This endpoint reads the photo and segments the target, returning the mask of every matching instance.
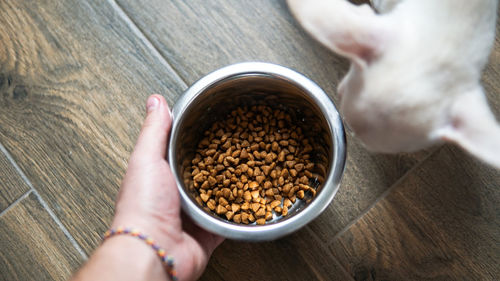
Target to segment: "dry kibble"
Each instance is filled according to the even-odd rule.
[[[184,178],[187,187],[194,192],[195,200],[206,209],[228,220],[244,224],[255,223],[261,225],[273,218],[273,212],[282,216],[287,216],[290,209],[297,198],[307,202],[316,195],[316,188],[309,186],[310,182],[324,183],[325,165],[320,162],[314,163],[311,159],[326,159],[325,155],[319,155],[313,148],[319,146],[316,142],[303,134],[302,128],[297,125],[296,113],[260,104],[246,107],[239,107],[229,113],[226,118],[216,122],[204,133],[204,137],[198,144],[194,156],[189,162]]]
[[[246,224],[248,224],[248,217],[249,217],[248,213],[242,213],[241,216],[241,221]]]
[[[265,218],[267,220],[271,220],[273,217],[272,212],[268,211],[267,213],[266,211]]]
[[[300,190],[298,191],[297,191],[296,195],[299,199],[303,199],[304,197],[304,190]]]
[[[204,177],[203,174],[199,173],[197,174],[193,177],[193,179],[194,181],[200,183],[204,181]]]
[[[225,206],[228,205],[228,201],[223,197],[220,197],[219,200],[219,205]]]
[[[210,185],[208,181],[204,181],[202,185],[201,184],[201,189],[207,189]]]
[[[203,202],[200,196],[198,196],[194,199],[199,203],[197,204],[203,205]]]
[[[255,190],[251,192],[251,197],[254,199],[256,199],[260,197],[259,192],[258,190]]]
[[[231,205],[231,209],[233,213],[237,213],[240,209],[240,205],[235,203],[232,203]]]
[[[251,206],[252,211],[255,212],[260,208],[260,204],[258,203],[252,203]]]
[[[209,201],[206,203],[207,207],[211,210],[214,210],[215,208],[215,202]]]
[[[275,200],[270,203],[270,207],[274,209],[276,207],[280,205],[281,205],[281,201],[277,200]]]
[[[247,210],[250,208],[250,204],[247,202],[245,202],[241,205],[241,209],[246,211]]]
[[[235,214],[233,217],[233,221],[237,223],[241,223],[241,214]]]
[[[288,213],[288,208],[285,206],[283,206],[281,214],[283,215],[281,216],[286,216]]]
[[[227,220],[231,220],[234,214],[235,213],[231,211],[227,211],[225,214],[225,215],[227,219]]]
[[[257,209],[259,210],[255,212],[255,216],[260,217],[264,217],[266,213],[266,209],[263,207],[259,208],[261,209]]]
[[[251,195],[250,190],[249,192],[248,190],[244,192],[243,197],[248,203],[252,198],[252,193]]]
[[[266,177],[262,175],[257,176],[255,177],[256,181],[260,184],[266,179]]]
[[[203,194],[200,194],[200,196],[203,202],[207,202],[210,197],[210,196],[205,193],[201,193]]]
[[[297,172],[303,171],[301,170],[304,168],[304,164],[300,163],[296,164],[295,163],[294,167]]]
[[[248,217],[249,222],[255,222],[255,220],[256,220],[254,215],[253,214],[249,214]]]
[[[273,190],[269,188],[269,190],[268,188],[265,192],[265,195],[270,197],[274,196],[274,194]]]

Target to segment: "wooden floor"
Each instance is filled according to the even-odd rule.
[[[102,1],[56,0],[0,0],[0,280],[64,280],[85,261],[98,244],[112,217],[114,200],[129,156],[144,116],[144,101],[152,93],[162,93],[171,105],[189,85],[208,72],[232,63],[246,61],[263,61],[281,64],[303,73],[315,81],[337,101],[335,89],[347,69],[347,61],[331,53],[310,38],[292,18],[283,0],[234,1],[176,0],[107,0]],[[340,190],[329,208],[317,219],[296,233],[273,242],[260,243],[224,242],[214,254],[201,280],[500,280],[500,172],[479,162],[457,148],[447,145],[412,154],[382,155],[367,152],[357,140],[348,135],[348,163]],[[483,83],[496,116],[500,118],[500,42],[498,21],[495,48],[483,76]]]

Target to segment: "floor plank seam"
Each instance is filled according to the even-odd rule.
[[[365,215],[375,206],[382,200],[386,197],[403,181],[415,170],[425,163],[429,158],[442,148],[441,146],[435,148],[419,162],[412,167],[402,176],[397,180],[373,202],[351,221],[341,230],[327,242],[327,245],[331,245],[333,243],[341,236],[350,229],[350,227],[356,223]]]
[[[31,189],[29,190],[18,198],[8,206],[7,207],[7,208],[0,212],[0,218],[5,214],[11,209],[18,205],[18,203],[22,201],[24,199],[29,196],[29,194],[33,192],[33,190]]]
[[[108,0],[108,2],[111,6],[127,24],[131,28],[133,32],[151,51],[154,56],[167,68],[169,72],[171,72],[176,75],[175,79],[179,80],[180,84],[184,85],[186,89],[188,84],[180,75],[179,72],[175,70],[175,69],[161,53],[159,50],[139,27],[118,3],[114,0]]]
[[[50,208],[37,191],[34,187],[30,180],[29,180],[25,174],[17,164],[5,147],[0,142],[0,150],[6,157],[23,180],[30,188],[30,192],[33,192],[36,196],[40,203],[42,205],[49,215],[61,230],[68,239],[73,246],[79,253],[84,260],[88,259],[88,257],[73,237],[55,214]]]
[[[328,248],[328,244],[322,241],[315,233],[310,227],[307,227],[307,232],[309,232],[309,235],[314,237],[313,238],[323,247],[326,247],[326,254],[330,256],[330,259],[334,261],[337,265],[337,266],[341,268],[341,269],[345,274],[345,275],[350,277],[350,279],[345,281],[355,281],[354,279],[348,272],[340,262],[333,254]],[[321,276],[323,279],[321,280],[329,280],[323,278],[325,276]]]

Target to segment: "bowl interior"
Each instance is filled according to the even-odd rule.
[[[182,187],[188,195],[193,204],[202,208],[195,200],[196,192],[190,191],[187,187],[191,180],[190,171],[190,161],[193,157],[198,143],[202,138],[204,133],[214,122],[226,117],[229,112],[239,106],[246,105],[265,104],[275,108],[286,109],[299,124],[306,136],[313,137],[316,143],[311,160],[315,163],[317,168],[314,172],[321,176],[314,179],[311,183],[317,190],[316,198],[322,194],[324,180],[330,172],[332,160],[332,134],[324,113],[311,96],[303,88],[284,78],[255,73],[238,75],[218,81],[196,95],[178,121],[178,135],[172,142],[176,169],[183,180]],[[308,206],[315,199],[306,197],[302,200],[298,199],[285,217],[274,215],[272,220],[266,223],[270,224],[289,219]],[[228,223],[235,224],[216,215],[211,212],[205,212],[216,219]]]

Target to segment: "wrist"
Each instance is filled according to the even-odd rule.
[[[129,235],[117,235],[105,240],[101,246],[101,251],[118,265],[126,272],[127,279],[132,280],[172,280],[168,277],[166,269],[154,250],[147,243]],[[134,278],[129,277],[134,276]]]

